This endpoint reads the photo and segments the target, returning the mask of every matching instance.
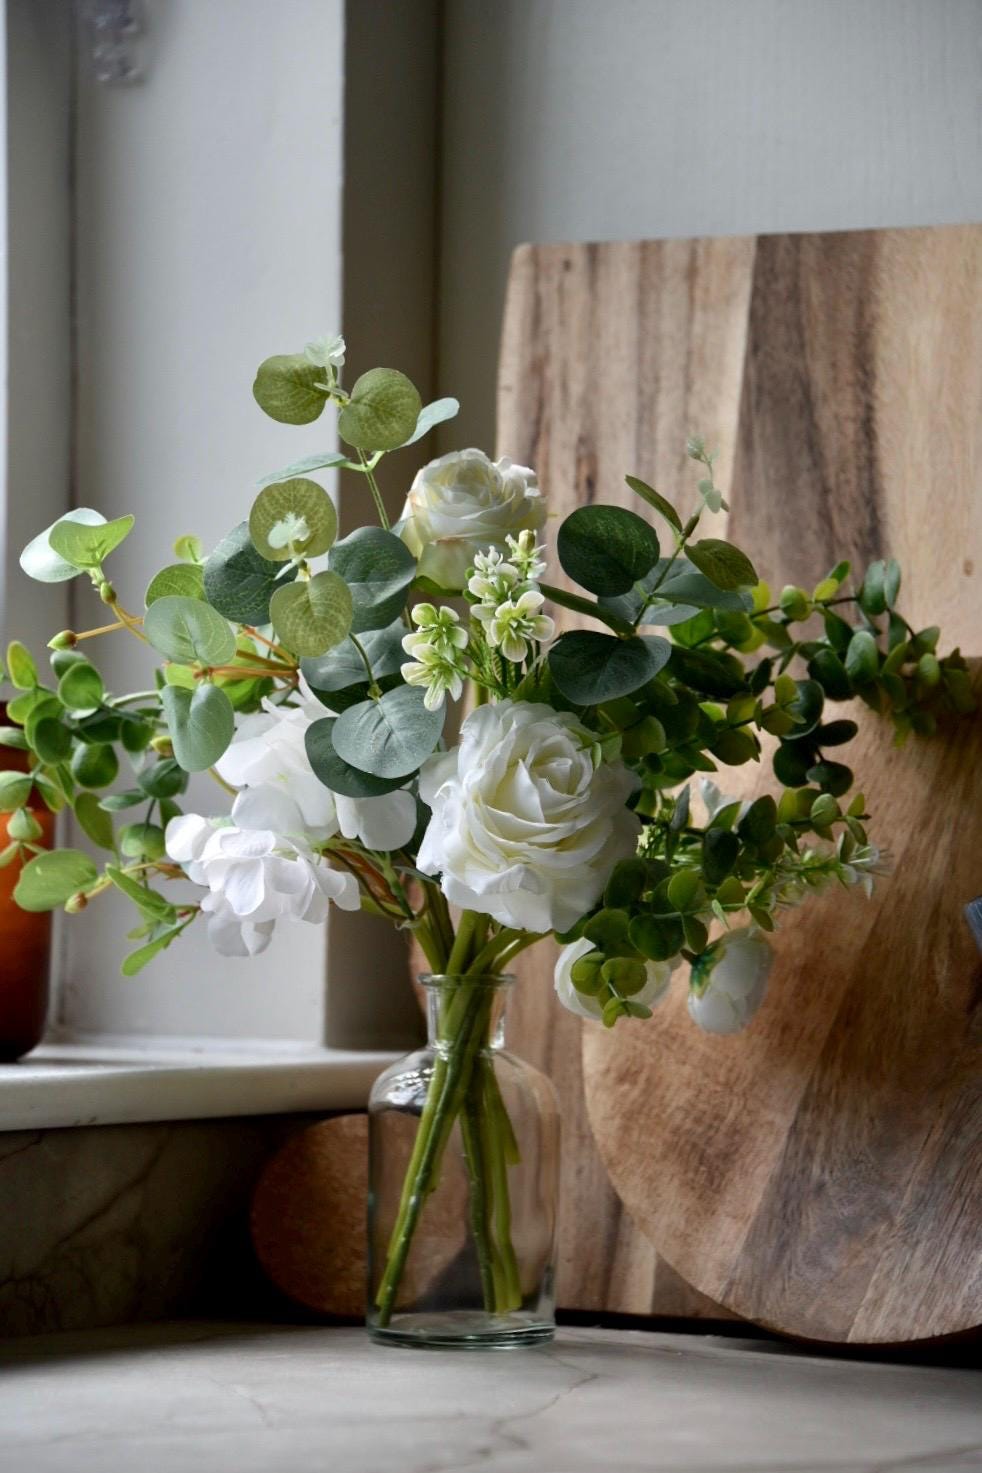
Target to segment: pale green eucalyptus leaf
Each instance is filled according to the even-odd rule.
[[[222,666],[234,657],[236,644],[235,637],[226,619],[203,600],[181,596],[165,596],[155,601],[147,611],[144,621],[144,631],[152,646],[168,659],[184,664],[199,662],[207,666]]]
[[[18,879],[14,894],[15,901],[21,909],[32,912],[49,911],[64,905],[72,896],[91,887],[98,880],[98,870],[92,859],[80,850],[60,849],[35,856],[25,865]]]
[[[198,563],[180,562],[163,567],[151,580],[143,597],[147,608],[163,596],[179,596],[200,599],[204,597],[204,576],[202,567]]]
[[[217,762],[228,748],[234,733],[234,711],[228,696],[217,686],[202,682],[193,693],[177,686],[166,686],[160,697],[177,761],[184,772],[206,771]]]
[[[296,425],[310,424],[321,415],[328,398],[326,391],[318,386],[324,379],[324,369],[313,364],[302,354],[271,356],[260,365],[253,386],[253,396],[265,413],[278,422]]]
[[[80,570],[78,566],[62,557],[54,550],[49,540],[54,529],[64,522],[72,522],[85,526],[106,525],[106,518],[99,512],[91,508],[81,507],[72,510],[32,539],[22,551],[19,561],[23,571],[37,581],[53,583],[66,581],[77,576]]]
[[[249,531],[256,550],[262,558],[274,562],[286,561],[296,554],[311,558],[327,552],[337,536],[337,514],[330,496],[319,484],[306,478],[299,477],[273,484],[263,489],[254,501],[249,518]]]
[[[270,615],[276,633],[285,646],[296,655],[312,657],[324,654],[342,641],[350,632],[352,620],[352,598],[345,581],[332,571],[322,571],[306,581],[302,580],[277,589],[270,602]]]
[[[414,436],[422,408],[420,397],[413,383],[400,371],[384,368],[375,368],[362,375],[354,384],[349,401],[341,410],[338,421],[338,432],[345,442],[363,451],[387,451],[401,447]]]
[[[135,519],[131,514],[101,524],[89,525],[66,519],[55,524],[49,535],[50,546],[57,555],[76,568],[84,570],[98,568],[109,554],[128,536],[134,525]]]

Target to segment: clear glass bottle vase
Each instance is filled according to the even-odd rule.
[[[437,1347],[504,1348],[550,1340],[554,1332],[554,1263],[559,1161],[559,1112],[555,1091],[546,1076],[504,1049],[504,1011],[510,976],[422,976],[427,995],[428,1043],[381,1074],[370,1096],[369,1282],[367,1323],[375,1340]]]

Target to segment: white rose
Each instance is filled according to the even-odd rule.
[[[310,767],[305,748],[305,734],[311,723],[332,714],[317,700],[301,676],[295,704],[289,707],[264,701],[264,710],[242,718],[231,744],[216,765],[219,775],[235,788],[276,787],[288,795],[300,808],[307,834],[323,840],[340,831],[345,838],[358,840],[367,848],[381,852],[405,847],[416,829],[416,805],[412,794],[402,789],[382,796],[355,799],[335,794],[323,784]]]
[[[459,747],[428,760],[420,774],[420,794],[433,810],[419,853],[418,866],[425,873],[442,875],[442,889],[451,903],[489,915],[506,926],[538,933],[567,929],[597,902],[614,862],[634,854],[641,823],[625,806],[637,780],[621,762],[605,762],[594,768],[591,753],[593,739],[570,713],[558,712],[545,705],[505,701],[475,709],[463,724]]]
[[[725,934],[711,947],[705,965],[693,967],[691,987],[688,998],[688,1009],[691,1017],[702,1030],[719,1034],[735,1033],[747,1025],[758,1009],[764,997],[773,960],[773,952],[767,939],[754,929],[742,928]]]
[[[285,917],[319,923],[326,919],[329,900],[350,911],[360,908],[358,884],[352,875],[334,870],[305,844],[303,819],[296,804],[284,792],[269,786],[240,792],[233,806],[230,823],[216,826],[197,815],[180,816],[169,823],[165,837],[169,857],[185,865],[189,878],[208,887],[212,897],[202,904],[215,918],[215,934],[222,935],[222,923],[232,916],[256,927]],[[242,944],[249,950],[249,942],[243,935]]]
[[[479,449],[466,449],[440,457],[420,469],[411,486],[399,530],[403,540],[418,560],[419,572],[447,591],[463,589],[467,572],[478,551],[492,547],[506,551],[506,536],[525,530],[537,530],[543,526],[547,510],[532,469],[513,464],[506,456],[494,463]]]
[[[572,968],[575,962],[596,949],[591,941],[584,937],[564,947],[556,961],[554,972],[554,986],[560,1002],[571,1012],[590,1021],[602,1020],[603,999],[578,992],[572,979]],[[632,996],[632,1000],[651,1008],[661,1001],[668,989],[675,963],[667,961],[657,962],[648,960],[645,965],[648,980],[641,990]]]

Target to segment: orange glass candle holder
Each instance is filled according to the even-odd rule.
[[[11,1062],[34,1048],[44,1033],[48,1010],[51,945],[51,913],[28,913],[19,908],[12,897],[22,865],[16,860],[0,870],[0,1062]],[[54,834],[54,816],[33,789],[27,807],[42,829],[42,836],[37,842],[47,848],[52,845]],[[0,746],[0,770],[28,771],[26,754],[15,749]],[[0,851],[9,843],[7,828],[9,815],[0,814]],[[7,725],[5,709],[0,703],[0,725]]]

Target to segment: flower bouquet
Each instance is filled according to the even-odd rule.
[[[549,582],[542,538],[548,510],[531,469],[469,449],[429,462],[412,479],[401,520],[391,527],[374,474],[383,456],[410,447],[458,408],[450,398],[426,406],[401,372],[376,368],[343,389],[344,342],[337,337],[262,363],[253,390],[260,407],[280,423],[309,424],[332,405],[345,449],[312,456],[264,479],[247,517],[211,551],[184,535],[145,591],[141,612],[125,606],[105,565],[135,524],[79,507],[32,540],[20,562],[38,580],[88,579],[109,621],[52,638],[50,678],[18,642],[7,650],[11,727],[0,739],[29,753],[30,773],[0,773],[0,807],[10,815],[3,863],[21,866],[15,896],[25,910],[85,911],[112,887],[132,901],[138,921],[122,972],[132,976],[198,921],[224,954],[257,956],[280,923],[326,921],[330,906],[369,911],[411,935],[445,985],[436,1001],[435,1039],[373,1281],[371,1319],[383,1333],[398,1310],[403,1274],[454,1138],[464,1159],[483,1311],[503,1323],[527,1301],[511,1236],[509,1186],[522,1149],[485,1048],[495,1021],[495,979],[526,948],[551,935],[562,944],[554,978],[561,1004],[607,1027],[647,1019],[684,962],[693,1023],[723,1034],[744,1027],[763,998],[778,915],[829,885],[869,887],[882,862],[841,750],[858,730],[854,720],[827,716],[826,703],[858,699],[894,724],[897,740],[934,731],[939,714],[973,708],[965,664],[957,651],[939,658],[937,628],[914,630],[897,608],[901,572],[894,560],[872,562],[850,593],[844,561],[809,589],[787,586],[774,597],[743,550],[703,533],[703,518],[726,507],[704,442],[691,440],[695,508],[684,511],[631,475],[639,512],[601,503],[578,508],[557,528],[556,551],[566,582]],[[87,653],[91,639],[117,634],[143,642],[158,665],[146,690],[111,694]],[[729,801],[706,774],[761,759],[761,734],[775,738],[771,760],[781,795]],[[68,807],[90,847],[42,851],[27,801],[32,784],[54,812]],[[333,467],[349,473],[375,517],[340,539],[334,503],[314,476]],[[192,772],[214,776],[220,813],[184,812],[181,798]],[[591,626],[557,634],[547,606],[566,608]],[[461,721],[444,737],[450,703],[462,703]]]

